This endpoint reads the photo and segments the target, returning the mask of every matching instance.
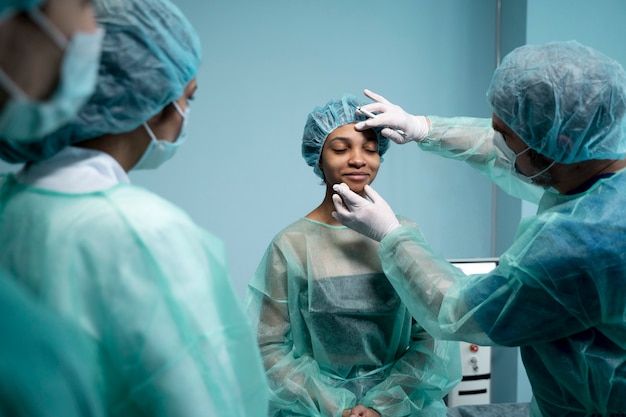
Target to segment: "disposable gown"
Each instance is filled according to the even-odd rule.
[[[97,388],[95,371],[89,367],[90,357],[94,352],[90,351],[86,338],[78,329],[35,301],[4,272],[0,272],[0,417],[101,417],[105,415]]]
[[[376,251],[379,244],[343,226],[332,226],[304,218],[289,226],[275,237],[266,252],[248,289],[245,304],[257,334],[270,386],[270,416],[341,416],[342,412],[359,404],[375,409],[385,416],[445,416],[446,410],[442,399],[461,379],[459,343],[435,340],[415,323],[384,275]]]
[[[120,183],[104,190],[84,193],[65,193],[23,184],[11,173],[0,182],[0,264],[20,280],[21,284],[44,303],[81,327],[89,336],[97,354],[91,365],[99,370],[103,398],[107,404],[109,416],[265,416],[267,409],[267,385],[255,339],[244,311],[232,288],[222,242],[196,226],[183,211],[149,191],[126,183]]]
[[[538,215],[522,220],[512,246],[501,256],[499,266],[489,274],[467,276],[433,253],[417,227],[399,227],[381,241],[379,253],[385,273],[414,316],[435,337],[493,345],[520,346],[521,354],[534,394],[531,406],[533,416],[561,416],[624,415],[626,411],[626,287],[626,174],[622,171],[609,178],[600,180],[587,191],[573,196],[564,196],[548,190],[540,201]],[[531,185],[518,183],[499,174],[490,143],[493,135],[489,120],[459,118],[447,119],[433,117],[430,137],[420,147],[449,157],[466,160],[519,196]]]

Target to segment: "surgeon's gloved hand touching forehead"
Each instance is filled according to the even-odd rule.
[[[392,209],[369,184],[365,186],[365,191],[369,199],[364,198],[350,190],[345,183],[333,185],[333,190],[337,193],[333,195],[333,202],[336,210],[332,216],[346,226],[351,228],[356,231],[377,241],[381,241],[386,235],[395,229],[400,226],[396,216]]]
[[[399,144],[403,144],[412,141],[422,142],[427,136],[430,129],[430,125],[428,119],[423,116],[418,116],[412,115],[403,110],[401,107],[390,102],[382,96],[366,89],[363,94],[375,101],[360,108],[376,116],[362,122],[356,124],[356,129],[360,131],[375,127],[383,127],[381,134]]]

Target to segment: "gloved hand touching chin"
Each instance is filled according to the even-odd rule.
[[[336,211],[332,214],[334,218],[346,226],[351,228],[356,231],[377,241],[381,241],[389,232],[400,226],[396,216],[392,209],[369,184],[365,186],[365,192],[369,198],[369,200],[353,192],[345,183],[333,185],[333,189],[337,194],[332,195],[333,201]]]
[[[380,133],[384,136],[399,144],[403,144],[413,140],[419,142],[424,140],[428,135],[430,128],[429,121],[423,116],[415,116],[408,113],[399,106],[391,103],[383,97],[369,90],[365,89],[364,94],[376,102],[362,106],[361,108],[372,113],[376,114],[376,116],[367,120],[357,123],[354,127],[360,131],[375,127],[384,127]],[[404,136],[393,129],[398,129],[404,132]]]

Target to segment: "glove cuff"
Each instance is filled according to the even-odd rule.
[[[427,118],[424,116],[412,116],[414,119],[414,124],[415,130],[413,133],[413,140],[417,142],[423,142],[427,137],[429,133],[430,129],[430,125]]]

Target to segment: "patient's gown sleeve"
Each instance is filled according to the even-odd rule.
[[[253,328],[257,331],[258,341],[270,388],[270,416],[341,416],[343,409],[349,409],[356,405],[356,397],[347,389],[333,387],[325,381],[325,376],[321,374],[318,364],[309,354],[298,355],[294,349],[294,338],[300,338],[299,342],[305,342],[309,334],[299,317],[291,317],[289,306],[290,298],[295,301],[299,294],[290,293],[290,289],[297,287],[297,281],[304,278],[295,276],[294,269],[295,257],[283,250],[273,242],[267,250],[248,288],[244,304],[251,319]]]

